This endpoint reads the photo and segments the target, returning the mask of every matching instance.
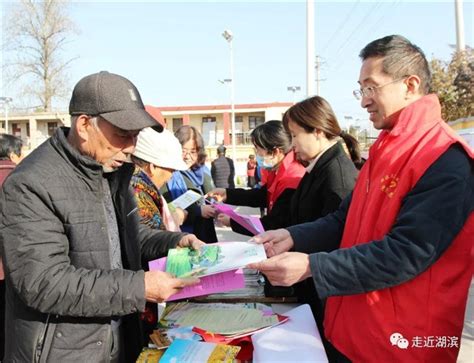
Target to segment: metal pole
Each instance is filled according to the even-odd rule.
[[[12,100],[12,98],[10,97],[0,97],[0,101],[3,102],[4,112],[5,127],[4,129],[6,134],[8,134],[8,117],[9,105]]]
[[[320,96],[320,59],[318,54],[316,57],[316,82],[317,88],[316,95]]]
[[[235,164],[236,160],[236,152],[235,129],[235,113],[234,96],[235,98],[234,90],[235,92],[234,85],[234,75],[233,52],[233,39],[230,39],[229,43],[230,53],[230,71],[231,85],[230,83],[231,89],[231,118],[232,140],[232,158]]]
[[[456,31],[456,37],[457,51],[464,51],[465,49],[464,30],[463,9],[463,1],[461,0],[455,0],[455,9]]]
[[[307,60],[306,58],[307,66],[307,75],[306,79],[307,93],[307,97],[310,97],[314,95],[314,88],[315,74],[314,70],[315,48],[314,20],[314,0],[307,0]]]
[[[8,102],[5,102],[4,105],[4,111],[5,133],[8,134],[8,106],[9,108]]]

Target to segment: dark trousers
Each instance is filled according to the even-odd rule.
[[[253,176],[248,176],[247,185],[248,187],[253,188],[255,186],[256,182],[255,177]]]

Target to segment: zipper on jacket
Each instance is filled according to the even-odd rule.
[[[35,362],[39,362],[42,352],[44,344],[45,337],[48,327],[51,314],[48,314],[46,320],[46,321],[41,334],[38,340],[36,345],[35,358]]]

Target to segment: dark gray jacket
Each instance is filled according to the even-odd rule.
[[[168,248],[175,246],[184,234],[155,231],[139,224],[134,199],[128,188],[133,166],[125,165],[108,178],[117,218],[124,269],[111,271],[106,219],[103,207],[102,167],[93,160],[78,153],[66,140],[67,129],[59,129],[55,135],[30,154],[5,181],[0,201],[0,240],[6,273],[6,362],[34,362],[38,361],[57,362],[69,361],[84,362],[108,362],[111,349],[111,319],[121,316],[127,361],[134,361],[142,346],[138,313],[145,307],[144,274],[141,268],[141,259],[147,260],[164,255]]]
[[[233,160],[223,155],[221,155],[211,163],[211,172],[212,178],[216,188],[235,188],[234,178],[235,176],[235,169]]]

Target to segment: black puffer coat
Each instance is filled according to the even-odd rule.
[[[134,362],[142,346],[138,313],[145,307],[144,273],[141,269],[141,259],[152,259],[165,254],[168,248],[175,246],[184,234],[154,231],[138,223],[135,203],[128,187],[133,165],[125,165],[110,176],[109,183],[117,217],[124,269],[110,270],[109,246],[106,219],[103,206],[102,169],[95,161],[78,153],[66,140],[67,129],[59,129],[55,135],[30,154],[12,173],[3,186],[0,202],[0,244],[4,258],[7,288],[6,297],[6,343],[5,362],[108,362],[111,349],[111,318],[122,317],[126,358]]]

